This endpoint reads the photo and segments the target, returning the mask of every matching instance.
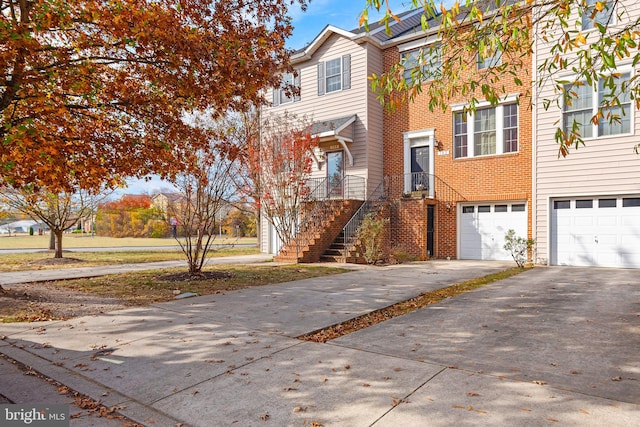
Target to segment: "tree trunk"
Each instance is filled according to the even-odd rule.
[[[56,230],[55,233],[55,239],[56,237],[55,244],[56,242],[55,249],[55,253],[54,258],[62,258],[62,242],[63,230]]]
[[[49,250],[55,250],[56,245],[55,244],[55,236],[53,231],[51,228],[50,233]]]

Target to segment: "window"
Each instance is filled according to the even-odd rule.
[[[554,201],[554,209],[570,209],[570,201],[568,200],[561,200],[557,201]]]
[[[475,209],[474,210],[474,206],[465,206],[462,208],[462,212],[465,213],[474,213]]]
[[[340,58],[336,58],[325,62],[319,62],[317,67],[318,79],[318,95],[321,96],[333,92],[349,89],[351,82],[351,60],[350,55],[345,55]]]
[[[406,52],[401,55],[401,63],[404,69],[404,77],[406,82],[409,83],[414,79],[424,81],[432,80],[441,76],[441,53],[439,44],[427,47],[416,49]]]
[[[615,208],[617,205],[617,200],[615,199],[600,199],[599,202],[599,208]]]
[[[590,138],[596,136],[610,136],[631,133],[631,115],[632,107],[629,88],[630,72],[614,76],[610,76],[599,80],[597,95],[592,87],[585,83],[565,85],[565,90],[574,94],[571,99],[566,100],[563,111],[563,129],[566,134],[576,131],[582,138]],[[592,123],[591,118],[598,115],[598,108],[602,114],[597,125]],[[616,103],[616,97],[620,104]]]
[[[599,80],[598,95],[599,104],[603,115],[598,124],[598,136],[605,136],[630,133],[631,129],[631,116],[630,112],[632,107],[628,84],[631,75],[627,73],[618,78],[610,77]],[[617,97],[620,103],[619,107],[613,100]]]
[[[280,87],[273,90],[273,106],[277,106],[283,104],[300,101],[300,75],[298,71],[293,73],[285,73],[282,75]],[[298,92],[294,95],[295,90]]]
[[[454,154],[455,158],[463,157],[467,157],[468,150],[467,149],[467,123],[463,114],[461,113],[454,113]]]
[[[580,209],[591,208],[593,207],[593,201],[591,200],[576,200],[576,209]]]
[[[461,112],[454,112],[454,158],[460,158],[509,153],[518,151],[518,106],[514,103],[495,106],[497,107],[478,108],[474,115],[465,115]]]
[[[493,52],[489,54],[485,57],[478,51],[477,58],[477,69],[480,70],[489,68],[497,66],[501,64],[501,60],[502,52],[497,48]]]
[[[516,204],[512,205],[512,212],[524,212],[525,210],[525,204]]]
[[[496,125],[495,108],[484,108],[486,109],[477,110],[474,119],[474,152],[476,156],[481,155],[496,154]]]
[[[496,213],[497,212],[507,212],[507,205],[495,205],[494,209]]]
[[[478,206],[478,213],[487,213],[491,211],[490,206]]]
[[[613,23],[615,15],[613,15],[613,1],[603,2],[600,3],[604,5],[604,9],[594,14],[596,4],[597,0],[587,0],[585,1],[587,8],[583,11],[582,20],[582,30],[584,31],[596,28],[597,24],[605,26],[609,24]]]
[[[640,207],[640,198],[623,198],[623,207]]]
[[[504,145],[503,152],[518,152],[518,109],[516,104],[509,104],[504,106],[503,119],[504,123],[503,128],[503,141]]]

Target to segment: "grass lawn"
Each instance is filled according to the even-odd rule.
[[[69,295],[80,295],[80,302],[87,300],[81,296],[87,293],[110,302],[114,298],[118,300],[125,306],[146,306],[154,303],[174,300],[176,293],[194,292],[200,295],[205,295],[245,288],[342,273],[350,270],[306,265],[276,265],[267,263],[263,265],[219,265],[206,267],[203,271],[214,278],[177,281],[175,276],[185,272],[187,268],[147,271],[81,279],[56,281],[26,285],[15,291],[0,293],[0,323],[49,320],[67,318],[63,313],[73,304],[82,311],[83,304],[78,304],[78,299]]]
[[[53,257],[52,253],[37,252],[33,253],[10,253],[2,254],[2,263],[0,263],[0,272],[42,269],[52,269],[82,267],[132,263],[153,262],[157,261],[178,260],[187,260],[181,250],[148,250],[85,252],[64,252],[63,258],[75,259],[79,261],[62,264],[49,264],[45,262]],[[210,253],[210,257],[222,257],[227,256],[255,254],[259,252],[257,247],[250,247],[242,246],[217,249]]]
[[[137,247],[178,246],[176,240],[172,238],[117,238],[68,233],[63,236],[62,244],[63,249],[76,248],[98,247],[102,248],[113,247]],[[32,236],[25,234],[10,235],[0,234],[0,249],[48,249],[49,245],[49,235],[36,235]],[[222,236],[215,239],[214,244],[257,244],[257,238],[229,238]]]

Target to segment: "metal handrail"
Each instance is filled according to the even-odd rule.
[[[394,200],[406,195],[410,195],[411,192],[419,192],[425,197],[444,201],[467,200],[463,195],[436,175],[423,172],[409,173],[394,175],[389,175],[385,177],[386,187],[386,195],[389,199]]]
[[[303,201],[307,203],[314,203],[313,208],[302,216],[296,227],[294,237],[283,245],[281,250],[285,250],[295,239],[295,244],[296,258],[298,258],[303,249],[308,245],[318,232],[322,230],[326,225],[327,220],[334,211],[335,201],[341,201],[349,199],[363,200],[366,192],[366,180],[362,177],[346,175],[337,180],[331,180],[327,178],[313,178],[304,183],[310,189],[308,194],[304,197]]]
[[[356,212],[343,228],[343,244],[344,256],[346,257],[353,246],[355,242],[355,236],[366,215],[378,209],[380,202],[386,200],[385,183],[386,182],[382,181],[359,208]]]

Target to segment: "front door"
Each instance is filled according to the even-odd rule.
[[[429,190],[429,164],[430,146],[423,146],[421,147],[411,147],[411,191],[425,191]]]
[[[335,151],[326,153],[327,159],[327,173],[328,193],[330,197],[342,197],[343,193],[344,162],[344,151]]]

